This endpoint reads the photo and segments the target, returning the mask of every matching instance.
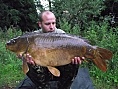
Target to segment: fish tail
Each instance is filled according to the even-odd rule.
[[[107,60],[113,59],[112,58],[113,55],[111,51],[106,49],[97,47],[96,54],[95,55],[95,59],[93,59],[94,62],[98,68],[105,72],[107,69],[106,59]]]

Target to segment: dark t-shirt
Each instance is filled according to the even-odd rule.
[[[76,76],[78,71],[78,67],[79,67],[78,65],[70,64],[66,65],[57,67],[58,70],[59,68],[60,74],[61,72],[60,77],[57,77],[51,74],[47,68],[48,67],[34,66],[29,66],[29,70],[27,74],[28,76],[33,82],[38,88],[39,86],[39,89],[51,89],[49,88],[45,88],[47,87],[51,87],[51,82],[54,82],[52,83],[56,82],[55,85],[55,86],[59,87],[54,89],[67,89],[67,87],[70,87],[72,83],[72,82]]]

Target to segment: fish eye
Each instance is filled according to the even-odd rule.
[[[12,39],[6,43],[8,44],[6,45],[10,45],[15,43],[17,42],[13,39]]]
[[[16,42],[13,38],[11,41],[11,43],[15,43]]]

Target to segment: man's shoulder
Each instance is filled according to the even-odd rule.
[[[64,33],[66,32],[61,29],[57,29],[56,27],[55,32],[56,33]]]
[[[39,30],[35,30],[34,32],[42,33],[42,29],[37,29]]]
[[[57,29],[57,28],[51,33],[67,33],[61,29]],[[40,29],[33,32],[43,33],[42,29]]]

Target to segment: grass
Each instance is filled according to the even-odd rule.
[[[0,89],[2,89],[4,86],[9,87],[15,87],[18,82],[19,84],[20,80],[22,80],[24,75],[22,71],[22,67],[21,64],[22,66],[22,61],[16,57],[16,55],[12,53],[7,50],[6,51],[5,44],[7,40],[13,38],[11,37],[16,36],[16,35],[15,31],[13,35],[13,32],[12,35],[8,35],[11,33],[9,31],[8,34],[1,31],[0,32],[0,38],[1,36],[0,43],[1,41],[0,48],[0,69],[1,67],[0,72]],[[8,30],[11,31],[11,29]],[[18,35],[18,32],[17,33]]]

